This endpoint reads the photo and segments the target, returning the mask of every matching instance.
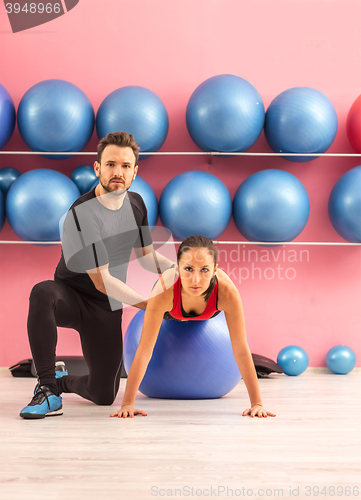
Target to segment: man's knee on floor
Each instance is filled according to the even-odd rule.
[[[115,400],[115,396],[114,393],[110,393],[102,392],[102,394],[98,394],[94,396],[93,397],[93,402],[97,405],[103,406],[107,406],[111,405],[114,401]]]

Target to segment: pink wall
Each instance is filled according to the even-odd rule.
[[[198,151],[188,135],[185,123],[185,110],[190,95],[199,84],[213,75],[229,73],[244,77],[260,91],[266,108],[278,93],[295,86],[309,86],[324,92],[333,102],[339,118],[339,131],[330,152],[352,153],[345,131],[347,111],[361,91],[361,37],[359,27],[361,5],[358,0],[274,0],[254,0],[250,2],[239,0],[131,0],[81,0],[75,9],[50,23],[28,31],[12,34],[4,7],[0,4],[1,82],[11,94],[17,107],[23,94],[34,84],[45,79],[60,78],[78,85],[90,98],[96,111],[104,98],[115,89],[127,85],[143,85],[158,94],[168,109],[171,130],[161,151]],[[237,255],[237,247],[222,246],[221,267],[230,272],[241,293],[244,304],[248,336],[252,352],[275,358],[282,347],[291,344],[301,345],[308,352],[311,366],[324,366],[327,349],[341,342],[355,349],[360,367],[361,353],[361,252],[360,247],[310,247],[288,246],[268,250],[270,262],[257,263],[265,249],[241,245]],[[310,222],[296,241],[343,241],[333,229],[327,215],[328,197],[334,184],[343,173],[361,163],[361,158],[320,158],[308,163],[292,163],[280,158],[216,158],[210,166],[205,157],[152,157],[140,163],[139,174],[152,185],[158,197],[169,180],[180,172],[196,169],[207,171],[219,177],[227,186],[233,196],[240,183],[251,174],[264,168],[280,168],[292,173],[304,183],[311,200]],[[0,366],[7,366],[30,355],[26,332],[26,322],[29,292],[36,282],[52,278],[59,256],[60,248],[0,245]],[[54,161],[38,157],[0,156],[1,167],[13,166],[23,173],[33,168],[53,168],[69,175],[75,166],[90,161],[84,158]],[[58,354],[81,354],[77,333],[63,329],[59,336]],[[5,150],[27,150],[17,130]],[[242,240],[233,222],[219,240]],[[7,222],[0,236],[1,240],[16,239]],[[262,135],[252,151],[271,151]],[[135,311],[128,307],[125,312],[124,327]],[[94,152],[97,141],[95,133],[87,149]],[[284,269],[279,277],[276,267],[280,264]],[[255,250],[250,258],[242,251]],[[291,252],[299,262],[290,262]],[[288,276],[295,279],[282,278],[289,267]],[[252,264],[260,269],[252,274]]]

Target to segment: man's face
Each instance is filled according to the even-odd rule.
[[[99,178],[99,182],[101,186],[101,194],[104,191],[109,193],[120,194],[129,189],[135,177],[138,170],[138,166],[135,166],[135,157],[133,151],[130,147],[121,147],[114,145],[108,145],[103,151],[101,159],[101,163],[95,162],[94,167],[95,173]]]

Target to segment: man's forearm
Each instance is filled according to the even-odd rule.
[[[158,273],[162,273],[173,266],[175,262],[169,259],[158,252],[154,251],[155,252],[150,252],[140,258],[139,261],[142,267],[146,270],[156,274]]]
[[[108,273],[105,275],[103,275],[103,285],[97,289],[101,291],[101,292],[118,301],[137,307],[141,309],[145,309],[147,301],[146,298],[135,291],[123,282]]]

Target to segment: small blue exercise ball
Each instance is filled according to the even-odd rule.
[[[198,86],[191,96],[187,106],[186,115],[187,128],[191,137],[198,147],[204,151],[229,152],[238,152],[247,151],[258,139],[264,126],[265,114],[264,106],[260,94],[248,81],[235,75],[223,74],[208,79]]]
[[[310,212],[310,202],[307,191],[303,185],[296,177],[289,173],[278,169],[269,169],[257,172],[248,177],[237,189],[233,202],[233,215],[236,226],[242,235],[250,241],[276,242],[291,241],[299,235],[307,224]]]
[[[141,393],[149,397],[169,399],[207,399],[220,398],[232,390],[241,379],[239,369],[234,359],[230,337],[223,311],[217,316],[208,320],[179,322],[171,320],[163,320],[151,360],[139,389]],[[124,341],[124,363],[128,373],[138,346],[143,325],[144,311],[140,311],[134,316],[127,329]]]
[[[25,142],[32,151],[51,152],[77,152],[82,151],[89,141],[93,133],[95,117],[91,102],[81,89],[69,82],[57,79],[53,79],[40,82],[29,89],[21,99],[18,109],[18,125],[21,136]],[[62,159],[71,157],[72,155],[44,155],[45,158],[54,159]]]
[[[326,363],[329,370],[336,374],[346,374],[352,371],[356,364],[356,356],[353,350],[349,347],[345,345],[337,345],[329,350],[326,356]]]
[[[0,145],[0,150],[4,147],[10,139],[14,131],[16,120],[16,113],[14,104],[12,99],[9,93],[4,86],[0,84]]]
[[[315,89],[306,87],[295,87],[287,90],[278,95],[271,103],[266,112],[265,127],[264,126],[266,140],[275,153],[325,153],[333,142],[337,133],[338,121],[335,109],[331,101],[321,92]],[[308,162],[317,157],[297,156],[283,156],[283,158],[296,162]]]
[[[165,187],[161,195],[159,205],[161,219],[163,226],[169,229],[177,239],[183,240],[192,235],[202,235],[214,240],[224,232],[230,221],[232,214],[232,199],[226,186],[214,175],[201,171],[188,171],[180,174],[173,178]]]
[[[158,218],[158,201],[156,196],[151,186],[143,179],[137,175],[135,179],[132,183],[128,191],[137,193],[141,196],[145,204],[147,210],[148,222],[151,232],[157,224]],[[94,189],[99,183],[98,178],[97,180],[90,189]]]
[[[361,243],[361,165],[346,172],[337,182],[333,188],[329,198],[328,209],[329,217],[334,228],[341,237],[350,242],[357,243]]]
[[[88,165],[80,165],[73,170],[70,176],[71,179],[75,184],[78,188],[81,194],[83,194],[91,190],[98,178],[96,175],[93,167]]]
[[[169,127],[169,120],[167,111],[163,103],[159,97],[149,89],[138,86],[127,86],[115,90],[104,99],[99,108],[96,118],[96,128],[99,139],[103,138],[109,133],[120,131],[124,131],[133,135],[135,140],[140,147],[140,152],[154,152],[158,151],[164,142],[167,136]],[[142,160],[150,155],[140,155],[138,160]]]
[[[6,201],[6,212],[9,223],[14,232],[23,240],[36,241],[60,241],[59,224],[60,220],[80,194],[78,189],[71,179],[59,172],[47,169],[36,169],[27,172],[20,176],[12,185],[8,193]]]
[[[1,190],[0,191],[0,231],[2,230],[5,222],[5,203],[4,196]]]
[[[0,169],[0,189],[2,192],[4,196],[6,196],[8,191],[15,180],[21,175],[19,171],[17,169],[10,167],[7,167]]]
[[[305,350],[298,346],[294,345],[290,345],[282,349],[279,353],[277,357],[277,363],[282,367],[285,374],[291,376],[295,376],[299,375],[305,371],[309,363],[309,359],[307,354]]]

